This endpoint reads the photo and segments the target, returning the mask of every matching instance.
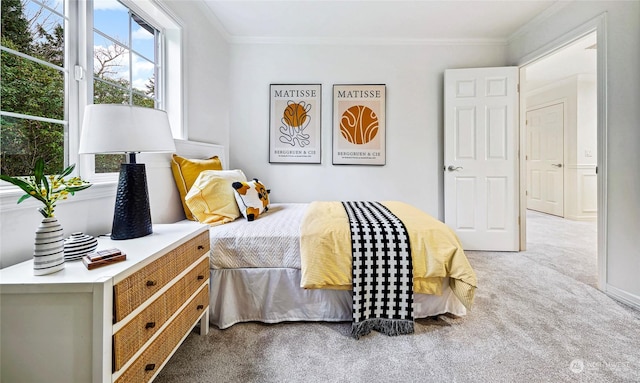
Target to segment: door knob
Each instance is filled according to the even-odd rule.
[[[451,172],[454,171],[462,170],[463,168],[464,167],[458,166],[454,167],[453,165],[449,165],[447,168],[447,170]]]
[[[551,164],[552,166],[560,168],[562,167],[562,166],[561,162],[560,164]]]

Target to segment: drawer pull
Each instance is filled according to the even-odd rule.
[[[145,371],[151,371],[155,369],[155,364],[150,363],[145,366]]]
[[[201,310],[205,307],[202,305],[198,305],[197,308],[197,310]]]
[[[204,246],[202,245],[198,245],[197,248],[199,250],[203,250],[204,248]]]
[[[203,280],[204,278],[204,276],[202,275],[198,275],[197,278],[197,280]]]
[[[155,327],[156,323],[154,322],[148,322],[147,324],[146,322],[145,329],[150,329]]]
[[[151,287],[156,285],[156,281],[150,280],[149,279],[146,283],[147,288],[148,287]]]

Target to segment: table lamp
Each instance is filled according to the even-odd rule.
[[[79,148],[79,154],[126,154],[127,163],[121,163],[114,212],[111,239],[122,240],[146,236],[153,232],[151,219],[145,167],[144,163],[136,163],[136,153],[145,152],[175,152],[175,146],[166,112],[162,110],[118,104],[96,104],[86,106]]]

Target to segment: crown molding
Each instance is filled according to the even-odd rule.
[[[224,26],[212,9],[208,6],[204,0],[195,2],[195,3],[203,13],[205,17],[209,20],[214,27],[220,34],[227,43],[231,43],[233,37]]]
[[[379,38],[312,37],[262,37],[250,36],[244,37],[232,36],[227,40],[230,44],[243,45],[337,45],[367,45],[371,46],[392,45],[410,45],[433,46],[506,46],[508,42],[504,39],[443,39]]]
[[[570,4],[576,0],[567,0],[565,1],[559,1],[555,2],[534,18],[522,26],[506,38],[507,45],[508,44],[521,37],[531,32],[536,30],[548,19],[566,7]]]

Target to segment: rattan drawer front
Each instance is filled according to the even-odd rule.
[[[176,346],[208,306],[209,287],[205,287],[171,323],[159,337],[155,339],[145,351],[140,356],[116,381],[116,383],[127,382],[139,383],[140,382],[148,382],[154,375]]]
[[[210,249],[208,232],[204,232],[154,261],[142,269],[134,273],[114,286],[114,324],[128,315],[149,298]]]
[[[164,324],[193,293],[209,278],[209,259],[205,258],[195,268],[172,286],[163,294],[117,332],[113,337],[113,371],[118,371]]]

